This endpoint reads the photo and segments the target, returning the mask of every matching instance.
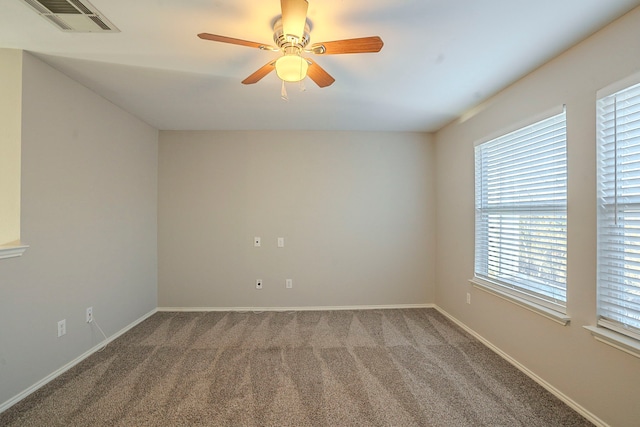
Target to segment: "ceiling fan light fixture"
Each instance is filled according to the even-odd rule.
[[[383,42],[379,36],[375,36],[336,40],[328,42],[316,43],[309,48],[311,23],[307,18],[308,0],[281,0],[281,15],[272,22],[273,32],[273,39],[277,47],[269,46],[251,41],[213,34],[205,33],[197,34],[201,39],[273,51],[281,51],[284,55],[275,60],[271,60],[242,81],[242,84],[255,84],[275,69],[278,78],[285,82],[302,82],[307,75],[318,87],[323,88],[329,86],[336,80],[311,58],[303,58],[302,54],[329,55],[338,54],[371,53],[379,52],[383,46]],[[44,0],[22,0],[26,1],[46,1]],[[49,1],[64,1],[62,0],[45,0]],[[81,1],[79,0],[63,0],[67,1]],[[283,90],[283,97],[287,97]]]
[[[274,62],[277,76],[282,80],[288,82],[297,82],[302,80],[306,77],[308,68],[309,65],[305,59],[298,55],[284,55]]]

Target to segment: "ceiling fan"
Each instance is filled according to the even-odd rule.
[[[271,51],[281,51],[283,56],[269,62],[242,81],[243,84],[255,84],[275,69],[277,75],[284,82],[298,82],[308,76],[321,88],[330,85],[336,80],[314,61],[307,57],[302,57],[303,53],[319,55],[379,52],[383,46],[383,41],[377,36],[349,39],[318,43],[308,46],[310,41],[310,27],[307,18],[308,0],[281,0],[281,17],[275,20],[273,27],[274,31],[273,39],[277,47],[230,37],[206,33],[201,33],[197,36],[202,39],[250,47]]]

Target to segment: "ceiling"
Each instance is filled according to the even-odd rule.
[[[306,78],[303,85],[287,83],[289,101],[280,98],[281,82],[273,72],[255,85],[244,85],[239,82],[280,54],[257,49],[202,40],[195,34],[206,32],[273,45],[271,23],[280,13],[280,0],[89,0],[121,32],[113,33],[69,33],[60,31],[20,0],[1,0],[0,5],[0,47],[24,49],[160,130],[323,130],[434,131],[638,5],[640,0],[313,0],[309,0],[308,19],[312,22],[311,43],[377,35],[383,39],[385,45],[380,53],[314,56],[314,60],[337,80],[333,85],[322,89]]]

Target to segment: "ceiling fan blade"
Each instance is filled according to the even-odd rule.
[[[330,75],[321,67],[316,63],[310,59],[305,58],[310,64],[307,71],[307,76],[310,78],[321,88],[329,86],[335,82],[335,79]]]
[[[379,52],[382,48],[384,44],[382,40],[379,36],[368,37],[340,40],[313,44],[309,50],[316,54],[340,54],[363,53],[372,53]]]
[[[197,36],[203,40],[207,40],[239,45],[267,50],[272,50],[271,46],[259,43],[218,35],[206,33],[201,33]]]
[[[289,35],[297,37],[300,40],[303,36],[306,23],[306,19],[308,7],[308,3],[307,0],[281,0],[282,22],[284,36]]]
[[[245,85],[257,83],[259,81],[268,74],[275,69],[275,61],[271,61],[259,69],[242,81],[242,84],[247,84]]]

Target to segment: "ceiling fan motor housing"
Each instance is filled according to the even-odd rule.
[[[282,20],[282,18],[278,18],[273,25],[274,31],[273,39],[277,46],[284,51],[288,48],[295,48],[300,51],[305,48],[310,41],[310,28],[308,20],[305,22],[304,33],[301,39],[295,36],[284,34]]]

